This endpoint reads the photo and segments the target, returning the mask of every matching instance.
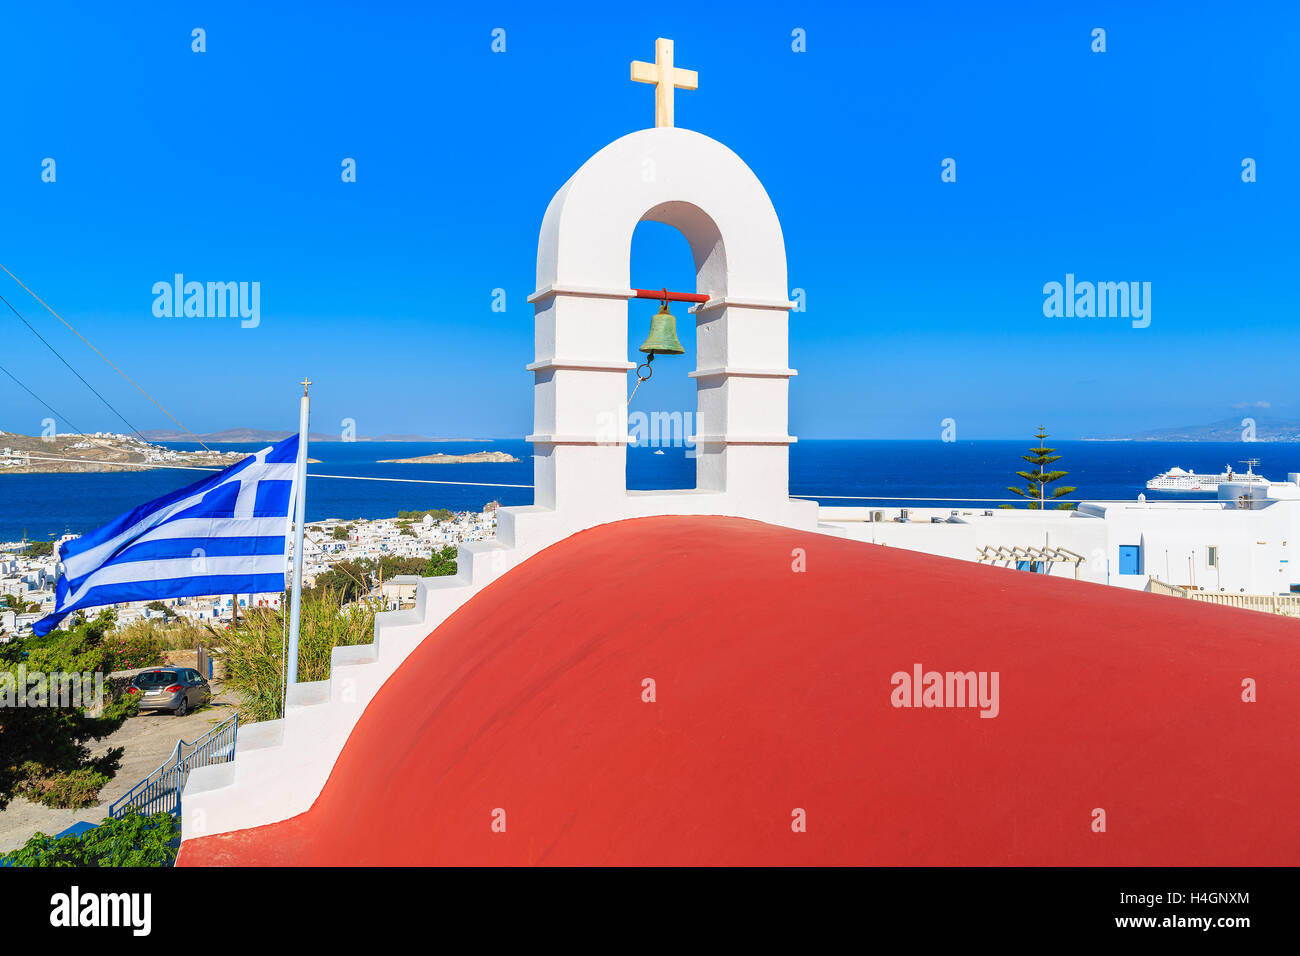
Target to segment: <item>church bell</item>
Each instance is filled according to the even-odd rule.
[[[644,343],[640,346],[639,351],[653,356],[657,354],[682,355],[684,350],[676,335],[675,318],[668,309],[668,302],[664,300],[659,311],[653,318],[649,334]]]

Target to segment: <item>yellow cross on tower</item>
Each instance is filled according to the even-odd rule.
[[[696,90],[698,86],[698,72],[675,68],[673,64],[673,40],[657,37],[655,63],[633,61],[631,65],[631,79],[635,82],[656,84],[655,113],[655,127],[674,127],[674,88]]]

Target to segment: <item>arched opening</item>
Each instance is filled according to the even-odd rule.
[[[685,351],[683,355],[656,355],[651,366],[652,376],[638,387],[636,370],[628,373],[628,432],[636,441],[627,447],[626,486],[629,490],[687,489],[696,487],[695,447],[686,440],[696,434],[696,381],[687,375],[696,369],[696,327],[689,303],[671,301],[668,306],[675,319],[676,335]],[[637,224],[631,240],[630,275],[632,288],[695,292],[697,280],[692,248],[685,235],[671,224],[646,220]],[[639,351],[661,302],[647,299],[631,299],[628,305],[628,360],[642,364],[648,357]]]
[[[626,135],[591,157],[550,200],[539,237],[535,306],[534,417],[534,500],[539,511],[558,515],[519,519],[540,528],[581,527],[631,514],[694,513],[699,509],[802,524],[815,520],[815,505],[788,498],[788,383],[786,262],[780,225],[762,184],[734,153],[699,133],[677,128],[655,128]],[[686,354],[657,362],[659,369],[629,407],[635,364],[655,299],[628,301],[628,288],[667,287],[712,297],[693,314],[683,309],[678,328]],[[657,410],[659,443],[628,447],[626,437],[644,413],[650,438]],[[675,411],[682,422],[681,460],[671,469],[663,432],[676,432]],[[679,362],[686,376],[663,372]],[[681,235],[656,230],[655,224],[674,227]],[[702,439],[686,447],[686,436]]]

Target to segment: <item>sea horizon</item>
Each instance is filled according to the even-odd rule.
[[[1014,472],[1029,467],[1022,459],[1033,439],[989,439],[948,442],[920,439],[802,439],[790,447],[790,494],[836,506],[993,507],[1016,499],[1006,488],[1020,482]],[[312,442],[306,505],[307,520],[388,518],[404,510],[447,508],[453,511],[479,510],[491,500],[505,506],[532,504],[532,487],[533,479],[532,444],[517,438],[493,440],[493,450],[507,451],[520,461],[503,463],[415,464],[380,463],[380,459],[413,457],[431,453],[464,454],[479,450],[484,439],[462,442]],[[1277,482],[1300,469],[1300,443],[1048,439],[1062,459],[1053,466],[1069,473],[1061,483],[1078,489],[1066,497],[1073,500],[1133,500],[1145,493],[1154,500],[1212,499],[1214,494],[1146,492],[1145,481],[1172,467],[1215,472],[1258,457],[1257,472]],[[82,534],[135,507],[201,478],[193,470],[160,468],[128,472],[0,475],[0,541],[45,540],[67,533]],[[694,488],[696,472],[691,448],[643,445],[628,447],[628,489]],[[223,447],[252,453],[265,446],[263,442],[223,443]],[[164,446],[180,451],[201,448],[196,442],[164,442]],[[414,479],[448,484],[363,480],[353,478]]]

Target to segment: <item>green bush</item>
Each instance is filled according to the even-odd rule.
[[[106,818],[99,826],[80,835],[57,838],[40,833],[35,834],[24,846],[5,855],[2,860],[12,866],[43,867],[162,867],[173,865],[177,851],[174,845],[179,835],[179,822],[168,813],[160,813],[150,816],[129,814],[120,819]]]
[[[39,602],[28,602],[23,600],[12,594],[0,595],[0,606],[6,606],[20,614],[27,613],[37,613],[41,611],[41,606]]]
[[[407,510],[399,511],[397,518],[401,519],[422,520],[426,514],[432,515],[436,522],[447,520],[454,518],[454,513],[446,509],[429,509],[427,510]]]
[[[168,650],[193,650],[201,644],[211,645],[213,631],[204,624],[182,617],[174,617],[166,620],[154,618],[135,620],[130,624],[120,628],[107,639],[110,646],[116,641],[125,641],[129,648],[133,647],[138,651],[150,651],[157,647],[157,659],[146,664],[133,666],[152,666],[163,661],[162,652]],[[138,652],[133,659],[140,659],[142,655]],[[132,657],[129,653],[121,657]]]
[[[281,716],[283,692],[285,624],[281,610],[274,608],[253,608],[222,639],[222,655],[226,670],[225,685],[235,690],[240,701],[240,720],[250,722],[276,719]],[[340,592],[315,590],[304,593],[301,608],[297,680],[304,682],[323,680],[330,676],[331,651],[336,646],[348,646],[373,643],[376,607],[366,603],[346,604]]]
[[[316,576],[313,587],[304,592],[305,596],[330,592],[338,595],[344,603],[360,600],[383,580],[387,581],[398,575],[412,574],[424,577],[456,575],[457,571],[457,548],[448,545],[435,552],[431,558],[385,556],[378,559],[365,559],[337,561],[328,570]]]
[[[47,776],[34,776],[29,786],[22,792],[29,799],[54,808],[82,808],[95,805],[102,787],[110,781],[112,775],[103,771],[96,765],[88,765]],[[120,756],[122,748],[115,748]]]
[[[148,609],[161,612],[166,620],[170,620],[175,619],[176,615],[173,609],[165,604],[160,600],[150,601],[146,606]]]
[[[104,710],[99,716],[88,716],[85,707],[55,706],[0,707],[0,811],[17,794],[51,806],[86,806],[96,804],[99,790],[116,771],[123,748],[114,748],[102,757],[91,760],[89,742],[103,739],[118,729],[126,718],[137,712],[139,701],[108,680],[104,681]],[[113,666],[113,651],[104,643],[116,620],[111,611],[105,611],[92,621],[76,620],[71,629],[6,645],[6,655],[0,661],[0,671],[16,697],[20,677],[24,677],[22,693],[28,693],[28,682],[35,673],[105,673]],[[21,651],[29,650],[27,661],[22,660]],[[19,667],[25,664],[25,674],[19,674]]]
[[[105,641],[106,637],[116,625],[116,612],[107,608],[90,621],[75,621],[70,629],[52,631],[43,638],[32,637],[22,641],[22,649],[28,651],[27,666],[29,671],[60,672],[109,672],[111,653]]]
[[[106,642],[109,653],[107,662],[109,671],[129,670],[153,666],[164,662],[162,641],[150,630],[133,629],[123,633],[111,635]]]
[[[107,608],[90,621],[76,622],[68,630],[54,630],[44,637],[31,637],[9,646],[14,650],[8,659],[17,664],[21,651],[29,652],[26,662],[29,671],[39,670],[49,673],[61,671],[108,673],[114,671],[154,666],[164,662],[162,651],[174,641],[164,638],[165,634],[184,632],[187,641],[194,626],[187,624],[165,628],[159,623],[141,620],[121,629],[116,629],[116,611]]]
[[[428,561],[422,575],[428,577],[441,576],[451,576],[457,574],[457,547],[448,544],[434,554]]]

